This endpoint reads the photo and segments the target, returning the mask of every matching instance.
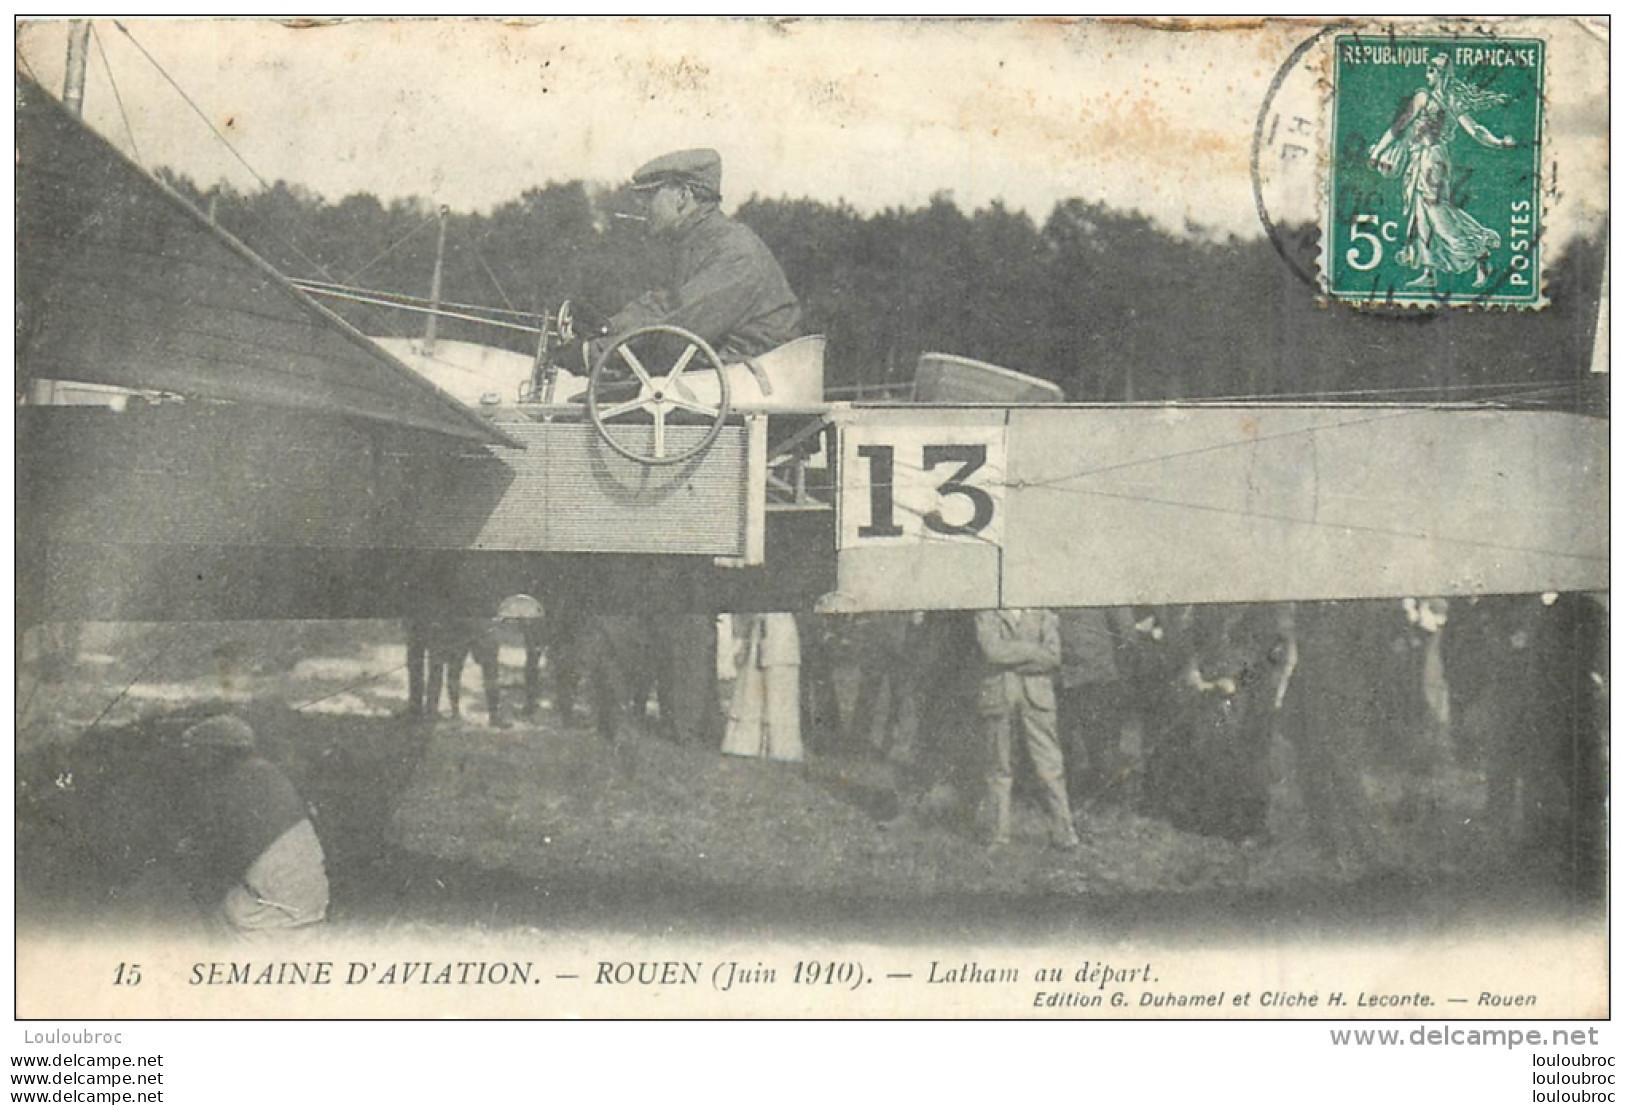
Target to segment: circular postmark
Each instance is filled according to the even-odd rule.
[[[1321,29],[1299,44],[1277,70],[1258,113],[1251,152],[1252,181],[1258,216],[1273,248],[1296,275],[1325,298],[1369,310],[1467,306],[1514,308],[1541,306],[1541,147],[1543,131],[1545,43],[1537,38],[1503,37],[1477,24],[1432,31],[1388,26],[1375,30],[1345,23]]]
[[[1270,83],[1256,119],[1250,154],[1250,173],[1256,211],[1271,246],[1297,277],[1318,292],[1319,282],[1312,259],[1305,261],[1305,252],[1314,250],[1317,236],[1312,221],[1314,212],[1302,209],[1305,190],[1311,198],[1318,189],[1318,92],[1313,86],[1320,84],[1312,65],[1315,48],[1337,28],[1327,26],[1299,44],[1279,67]],[[1296,214],[1306,221],[1291,235],[1272,215],[1272,196],[1278,211],[1282,206],[1283,193],[1297,193]]]

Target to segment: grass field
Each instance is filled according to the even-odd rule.
[[[1481,823],[1483,779],[1469,763],[1427,772],[1368,769],[1363,776],[1378,846],[1357,862],[1305,845],[1290,749],[1276,747],[1271,840],[1245,845],[1184,833],[1125,808],[1087,808],[1079,819],[1084,846],[1070,854],[1047,847],[1040,815],[1030,802],[1019,803],[1015,844],[991,856],[980,844],[970,805],[943,790],[912,790],[906,766],[875,756],[818,757],[796,765],[738,759],[645,736],[628,759],[614,754],[590,725],[561,726],[547,705],[534,722],[517,718],[522,653],[516,639],[502,648],[506,728],[487,727],[474,665],[465,673],[464,720],[409,721],[399,628],[389,623],[91,627],[80,640],[78,662],[22,680],[19,694],[17,828],[20,923],[118,925],[136,914],[164,924],[188,924],[186,897],[152,876],[165,865],[163,765],[139,719],[212,700],[245,716],[317,811],[334,885],[333,927],[400,934],[564,927],[636,932],[807,932],[851,936],[1118,934],[1210,939],[1217,933],[1440,931],[1490,918],[1550,917],[1593,908],[1561,892],[1562,873],[1513,861]]]

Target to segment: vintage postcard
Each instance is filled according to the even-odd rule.
[[[117,20],[27,20],[16,25],[16,1013],[19,1018],[1023,1018],[1479,1021],[1608,1018],[1608,24],[1600,19],[1316,21],[707,19]]]

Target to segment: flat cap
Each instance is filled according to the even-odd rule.
[[[177,743],[182,749],[235,749],[248,750],[256,747],[256,739],[252,728],[244,721],[232,715],[222,713],[190,726],[180,733]]]
[[[666,154],[647,162],[633,174],[632,183],[635,189],[652,189],[667,183],[689,184],[699,187],[720,199],[721,193],[722,163],[719,153],[713,149],[689,149]]]
[[[538,600],[526,594],[520,593],[505,597],[499,605],[496,615],[498,619],[529,620],[543,618],[545,609]]]

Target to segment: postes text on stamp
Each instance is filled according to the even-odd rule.
[[[1535,39],[1344,35],[1334,39],[1331,146],[1327,167],[1321,270],[1323,288],[1331,298],[1363,304],[1528,307],[1541,306],[1541,179],[1545,44]]]

